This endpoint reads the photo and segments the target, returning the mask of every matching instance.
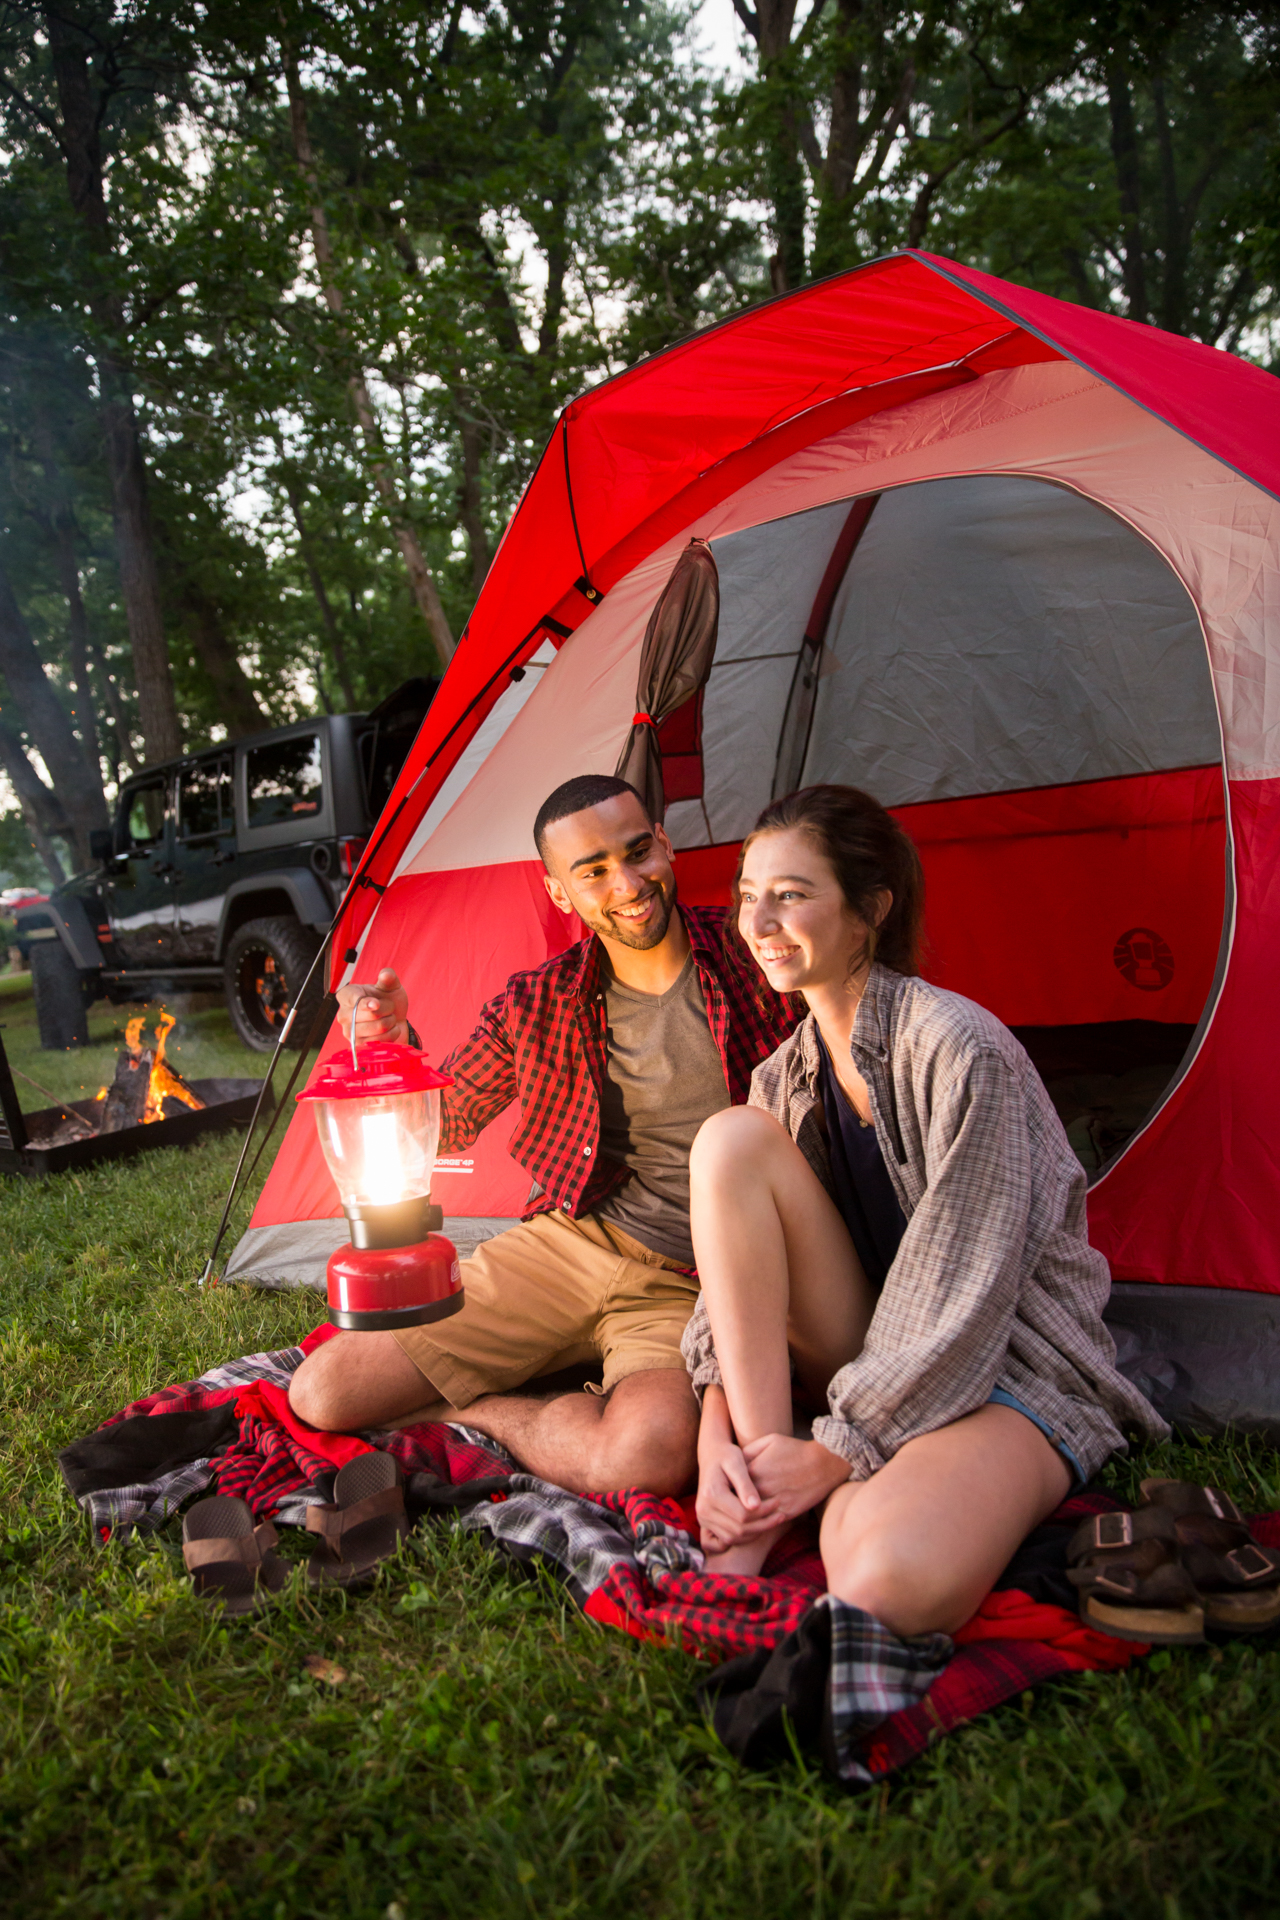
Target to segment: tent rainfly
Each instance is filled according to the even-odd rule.
[[[544,895],[530,833],[539,802],[564,778],[633,761],[650,778],[656,736],[682,898],[723,903],[741,839],[771,795],[820,780],[859,784],[893,808],[919,847],[927,876],[928,977],[982,1002],[1013,1028],[1043,1073],[1090,1178],[1089,1227],[1117,1282],[1109,1315],[1125,1368],[1183,1426],[1280,1428],[1280,698],[1280,381],[1228,353],[1039,295],[922,252],[885,259],[751,309],[619,375],[567,407],[504,538],[454,659],[395,788],[334,944],[334,984],[394,961],[408,985],[415,1024],[437,1061],[470,1030],[484,998],[581,935]],[[227,1275],[270,1285],[321,1284],[325,1257],[346,1237],[308,1113],[297,1114]],[[437,1170],[436,1192],[464,1249],[522,1211],[530,1178],[507,1154],[510,1114]],[[690,541],[674,612],[654,610]]]

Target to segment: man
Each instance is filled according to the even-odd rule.
[[[581,776],[556,789],[538,813],[534,834],[550,898],[592,930],[586,940],[510,982],[483,1010],[476,1031],[443,1062],[456,1083],[443,1091],[441,1153],[457,1153],[517,1098],[522,1112],[510,1152],[535,1178],[535,1190],[522,1223],[482,1245],[464,1267],[465,1305],[444,1322],[389,1332],[343,1332],[312,1353],[295,1374],[289,1394],[295,1412],[318,1428],[345,1430],[457,1418],[503,1443],[530,1472],[577,1492],[638,1486],[678,1494],[695,1471],[697,1411],[679,1346],[698,1291],[689,1232],[688,1156],[693,1137],[709,1114],[746,1100],[752,1070],[795,1026],[797,1014],[769,989],[721,910],[678,908],[670,842],[631,786],[615,777]],[[385,968],[374,986],[349,984],[337,996],[344,1035],[355,1020],[357,1042],[410,1040],[408,997],[393,969]],[[603,1364],[602,1388],[540,1397],[512,1391],[543,1376],[592,1361]]]

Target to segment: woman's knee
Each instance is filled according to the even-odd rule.
[[[934,1631],[953,1632],[967,1619],[973,1610],[929,1553],[927,1541],[913,1542],[889,1530],[872,1529],[858,1532],[849,1527],[830,1539],[823,1530],[822,1552],[830,1591],[845,1603],[860,1608],[902,1637]]]
[[[738,1173],[746,1166],[753,1166],[793,1144],[787,1132],[773,1116],[753,1107],[734,1106],[711,1115],[702,1125],[694,1139],[690,1157],[691,1178],[715,1178],[727,1171]]]

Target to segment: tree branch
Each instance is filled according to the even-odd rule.
[[[758,45],[760,40],[760,22],[758,13],[746,4],[746,0],[733,0],[734,9],[742,23]],[[820,11],[824,0],[815,0],[814,9],[815,13]]]

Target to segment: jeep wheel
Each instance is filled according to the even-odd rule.
[[[86,1013],[86,994],[81,974],[60,940],[44,940],[32,943],[31,954],[32,981],[41,1048],[48,1050],[64,1050],[89,1044]]]
[[[250,1048],[265,1052],[274,1049],[287,1016],[297,999],[321,943],[321,935],[291,918],[280,916],[249,921],[235,932],[228,946],[224,972],[228,1008],[237,1033]],[[298,1049],[305,1047],[325,993],[326,982],[318,970],[300,1007],[287,1044]]]

